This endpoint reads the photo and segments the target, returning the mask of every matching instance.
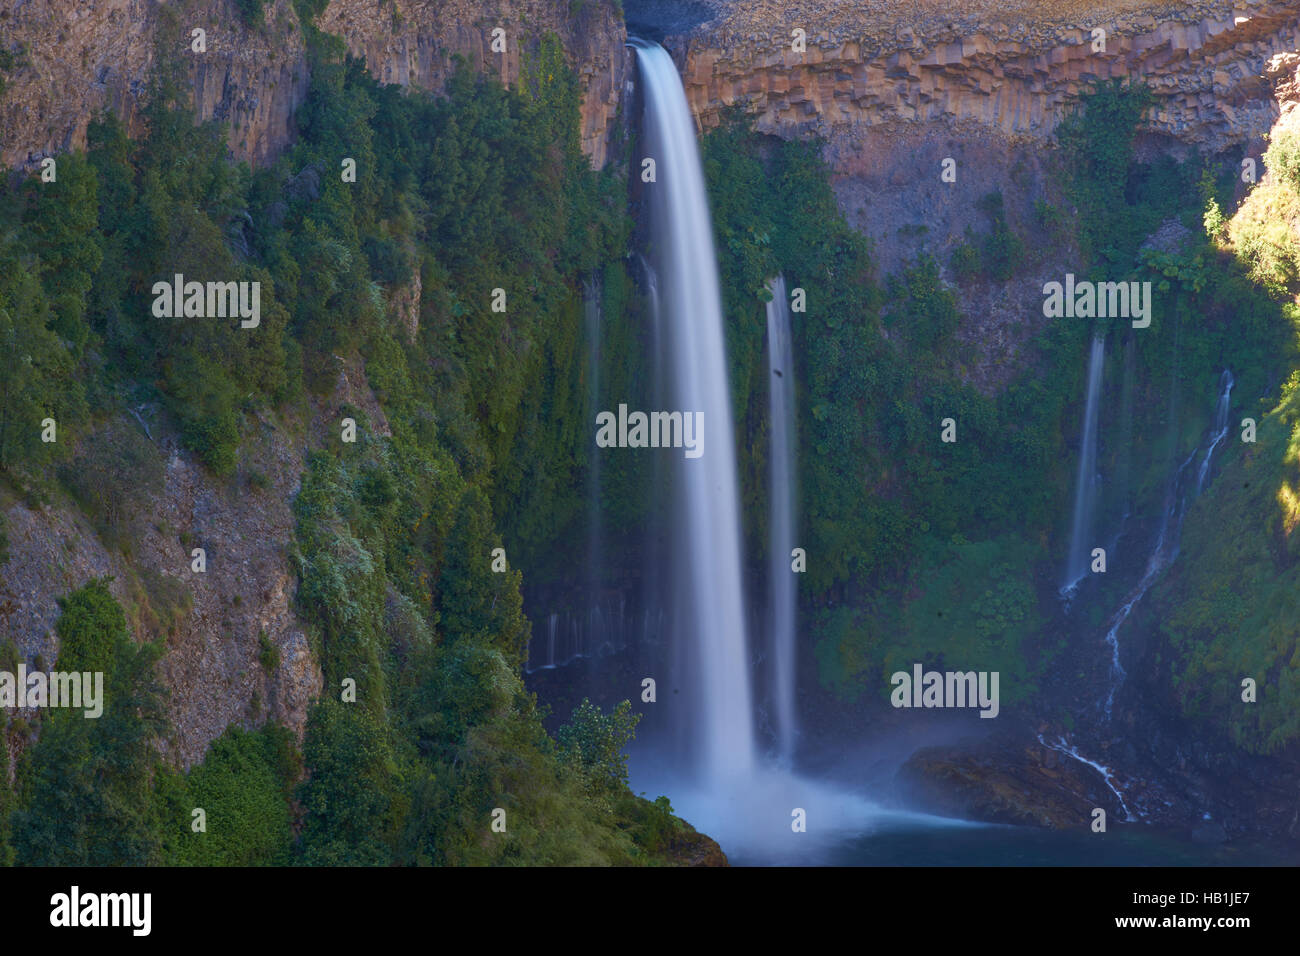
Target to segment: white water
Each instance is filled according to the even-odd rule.
[[[661,687],[658,708],[667,708],[673,722],[657,745],[649,743],[629,765],[629,778],[636,792],[669,795],[677,813],[747,862],[815,862],[824,851],[860,835],[891,828],[981,826],[887,807],[835,784],[795,776],[785,762],[762,762],[757,758],[742,580],[739,491],[717,263],[694,127],[674,64],[662,47],[634,39],[628,43],[636,50],[644,105],[643,155],[656,159],[656,182],[645,185],[651,236],[646,272],[657,363],[656,392],[666,410],[704,412],[705,454],[694,461],[675,455],[655,460],[656,482],[671,490],[668,522],[675,536],[671,555],[647,568],[648,579],[664,572],[666,590],[664,623],[673,646],[675,676],[671,698]],[[787,701],[793,701],[794,629],[790,624],[788,665],[778,665]],[[785,484],[793,501],[794,442],[786,454],[773,456],[788,462]],[[792,436],[793,409],[775,413]],[[782,722],[796,742],[792,702],[790,719]],[[787,579],[789,545],[779,541],[772,550],[786,554]],[[795,596],[791,590],[787,601],[792,621]],[[788,323],[780,351],[789,349]],[[787,522],[793,530],[795,515],[791,504]],[[794,828],[801,812],[807,829]],[[674,767],[684,753],[695,759]]]
[[[1081,444],[1066,577],[1061,589],[1063,595],[1071,595],[1088,572],[1092,545],[1092,536],[1097,493],[1098,420],[1104,364],[1104,337],[1097,334],[1092,343],[1088,371],[1088,386],[1083,434]]]
[[[1188,489],[1187,470],[1199,453],[1199,445],[1181,465],[1169,485],[1156,539],[1142,578],[1110,620],[1106,637],[1112,655],[1110,688],[1104,707],[1105,717],[1110,718],[1116,692],[1126,676],[1120,660],[1119,631],[1137,605],[1179,553],[1182,525],[1189,501],[1201,492],[1215,452],[1227,434],[1230,397],[1235,379],[1226,368],[1220,379],[1220,392],[1212,435],[1201,462],[1194,492]]]
[[[1214,452],[1229,432],[1228,417],[1230,409],[1230,397],[1235,381],[1229,370],[1225,369],[1220,379],[1221,394],[1216,410],[1215,427],[1215,434],[1202,462],[1198,475],[1197,488],[1197,494],[1202,490]]]
[[[742,585],[738,487],[719,281],[706,192],[692,119],[675,66],[665,49],[635,40],[645,109],[643,129],[645,154],[656,161],[656,181],[645,188],[650,207],[655,267],[660,283],[657,321],[669,359],[668,410],[703,414],[704,454],[695,460],[674,457],[675,526],[679,531],[670,590],[675,643],[685,646],[684,700],[665,705],[679,708],[690,725],[697,777],[718,786],[752,777],[756,763]]]
[[[1068,744],[1064,737],[1058,737],[1059,745],[1047,743],[1041,734],[1037,734],[1039,742],[1052,749],[1065,754],[1097,771],[1102,777],[1107,786],[1117,798],[1126,821],[1130,821],[1134,819],[1128,808],[1121,792],[1114,782],[1114,772],[1109,768],[1094,761],[1082,756],[1073,746]]]
[[[769,575],[770,609],[770,639],[773,667],[773,689],[779,758],[788,765],[793,759],[797,733],[796,684],[796,580],[790,564],[796,526],[794,472],[796,458],[794,429],[795,411],[791,317],[784,276],[778,276],[768,283],[773,297],[766,307],[769,358],[770,434],[769,457],[770,491],[770,552]]]

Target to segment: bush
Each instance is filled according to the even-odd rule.
[[[59,602],[62,613],[56,625],[59,647],[56,670],[102,672],[108,677],[113,671],[119,653],[130,641],[125,615],[108,588],[108,578],[92,581]]]
[[[264,21],[264,0],[236,0],[236,4],[243,22],[250,27],[260,26]]]
[[[287,793],[292,786],[294,773],[293,738],[286,728],[270,725],[252,734],[233,726],[212,743],[202,763],[191,770],[186,781],[187,805],[180,819],[171,822],[180,832],[170,865],[221,866],[285,865],[290,862],[292,841],[291,816]],[[196,833],[191,829],[191,809],[202,808],[206,816],[207,831]]]
[[[1267,170],[1277,176],[1294,191],[1300,191],[1300,130],[1290,126],[1274,131],[1269,147],[1264,154],[1264,160]]]
[[[562,761],[575,768],[593,792],[615,792],[627,786],[627,757],[623,750],[635,736],[635,729],[641,715],[632,713],[630,701],[621,701],[608,716],[586,698],[573,712],[569,723],[560,728],[557,735],[558,753]]]
[[[265,631],[261,631],[259,635],[259,662],[268,674],[273,674],[281,664],[281,654],[278,647]]]

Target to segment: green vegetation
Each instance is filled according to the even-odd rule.
[[[241,18],[246,26],[255,27],[262,25],[264,21],[264,0],[235,0]]]
[[[1215,240],[1214,258],[1231,263],[1232,278],[1219,281],[1221,298],[1235,300],[1232,328],[1237,333],[1258,336],[1260,327],[1281,333],[1270,360],[1254,367],[1289,372],[1276,399],[1242,405],[1242,416],[1232,420],[1221,474],[1189,514],[1184,531],[1181,559],[1156,589],[1145,620],[1168,647],[1161,657],[1174,703],[1185,713],[1226,731],[1237,745],[1259,754],[1279,751],[1300,739],[1300,649],[1295,630],[1300,584],[1296,578],[1300,515],[1300,311],[1295,303],[1300,287],[1300,175],[1296,134],[1285,128],[1276,134],[1265,158],[1270,175],[1257,185]],[[1245,415],[1258,421],[1254,444],[1238,440]],[[1242,704],[1244,678],[1256,681],[1256,704]],[[1260,382],[1245,395],[1267,394]],[[1262,302],[1256,283],[1273,297]]]
[[[379,85],[329,37],[307,26],[313,85],[297,119],[301,140],[273,166],[255,172],[227,160],[222,127],[196,123],[184,104],[171,20],[164,27],[140,142],[111,117],[90,124],[87,155],[60,156],[57,188],[31,180],[0,195],[0,462],[12,483],[70,495],[110,544],[132,538],[129,491],[157,486],[162,460],[134,428],[117,427],[125,401],[160,403],[184,442],[217,478],[242,473],[252,492],[270,485],[243,452],[243,435],[267,416],[308,414],[331,403],[341,366],[362,367],[392,435],[383,438],[363,410],[343,404],[336,413],[359,424],[355,445],[332,440],[312,451],[295,501],[297,601],[326,680],[300,748],[282,728],[226,732],[188,773],[161,762],[154,744],[169,735],[153,670],[160,648],[128,639],[124,615],[101,581],[68,596],[60,620],[61,662],[106,668],[110,705],[99,722],[53,712],[23,737],[18,787],[4,808],[0,855],[12,844],[18,862],[246,864],[669,863],[693,835],[666,807],[631,795],[620,753],[635,726],[626,703],[608,715],[586,706],[555,744],[520,676],[530,627],[522,612],[520,567],[557,566],[549,557],[584,537],[582,500],[591,411],[583,367],[582,285],[589,281],[602,293],[606,388],[626,398],[642,386],[637,298],[623,263],[630,230],[623,184],[615,172],[594,173],[578,147],[578,85],[554,37],[527,51],[515,90],[461,69],[437,99]],[[152,285],[179,272],[189,280],[260,281],[261,325],[248,331],[235,320],[155,318]],[[643,467],[622,462],[610,466],[603,491],[634,524]],[[270,680],[280,666],[278,647],[263,634],[254,653]],[[58,446],[40,443],[39,424],[48,415],[60,421]],[[421,292],[409,314],[395,305],[419,281]],[[308,25],[324,4],[301,0],[298,13]],[[509,571],[493,571],[493,549],[505,548]],[[207,832],[193,830],[192,809],[205,809]],[[505,832],[491,830],[494,809],[505,810]],[[250,23],[261,11],[255,1],[239,7]],[[506,311],[492,309],[496,289],[505,291]],[[355,160],[355,181],[340,174]]]
[[[160,862],[165,844],[153,785],[162,767],[155,743],[166,729],[162,693],[153,670],[161,651],[156,645],[136,645],[128,636],[124,615],[103,582],[93,582],[66,598],[57,628],[61,644],[57,670],[103,670],[103,715],[92,720],[76,709],[50,709],[40,713],[39,734],[32,744],[28,733],[8,729],[28,741],[16,767],[17,783],[10,820],[15,861],[27,865],[141,865]]]
[[[55,669],[78,671],[100,671],[110,677],[119,654],[128,639],[126,620],[119,605],[108,590],[107,581],[101,580],[92,582],[60,602],[61,613],[56,628],[59,641],[59,653]]]
[[[783,270],[789,287],[806,289],[808,313],[794,315],[800,415],[800,508],[810,565],[800,584],[814,603],[853,587],[852,605],[821,613],[811,622],[823,679],[846,697],[857,697],[863,684],[887,674],[897,653],[932,655],[942,649],[954,666],[993,655],[1015,674],[1025,673],[1022,643],[1031,635],[1039,615],[1030,573],[1016,579],[1008,593],[991,583],[981,626],[963,632],[968,643],[957,647],[919,614],[897,612],[912,605],[913,579],[933,589],[921,604],[966,598],[946,584],[945,569],[968,567],[968,547],[991,565],[1030,568],[1045,556],[1005,535],[1014,527],[1051,527],[1068,484],[1061,434],[1076,372],[1045,383],[1031,371],[994,399],[965,382],[953,357],[963,350],[954,337],[960,318],[954,291],[944,284],[934,258],[925,255],[882,284],[875,278],[868,242],[844,222],[815,144],[764,142],[735,118],[705,138],[704,147],[723,270],[724,296],[742,441],[755,452],[743,475],[746,519],[758,551],[766,540],[766,467],[760,423],[766,421],[762,279]],[[1004,278],[1020,264],[1024,249],[1007,225],[999,193],[980,203],[994,227],[975,254],[978,265]],[[1038,344],[1040,352],[1052,360],[1076,348],[1079,330],[1058,329]],[[956,444],[940,442],[940,421],[949,416],[960,422],[961,438]],[[978,543],[958,543],[958,532]]]
[[[167,795],[174,812],[169,815],[171,829],[167,865],[222,866],[287,865],[291,860],[292,835],[290,799],[293,786],[302,768],[292,735],[282,727],[270,725],[252,734],[232,726],[212,744],[202,763],[174,783],[179,791]],[[202,808],[205,814],[205,831],[193,831],[191,809]]]
[[[840,215],[814,144],[776,142],[756,135],[735,115],[703,141],[720,256],[740,443],[752,452],[741,476],[754,554],[766,542],[764,279],[778,271],[807,294],[807,313],[793,315],[799,368],[801,544],[810,556],[808,573],[799,577],[811,632],[821,681],[842,697],[855,699],[906,662],[1003,671],[1007,700],[1029,696],[1064,644],[1040,633],[1054,605],[1051,583],[1061,560],[1091,323],[1055,322],[1029,344],[1016,377],[992,395],[973,387],[965,374],[957,299],[928,255],[883,279],[874,273],[869,245]],[[1133,151],[1136,125],[1151,100],[1142,88],[1102,83],[1060,128],[1061,188],[1078,210],[1074,218],[1039,199],[1033,219],[1065,249],[1075,232],[1085,257],[1073,271],[1082,279],[1152,281],[1155,303],[1152,325],[1138,333],[1117,322],[1108,331],[1108,367],[1112,370],[1103,420],[1103,470],[1125,478],[1109,485],[1105,510],[1160,508],[1171,460],[1184,460],[1209,423],[1212,390],[1225,365],[1237,374],[1237,396],[1262,396],[1290,355],[1289,327],[1273,297],[1211,243],[1204,211],[1186,201],[1190,195],[1225,206],[1231,197],[1233,167],[1201,160],[1136,162]],[[1026,242],[1010,227],[1002,193],[994,190],[974,204],[990,225],[957,248],[951,265],[959,282],[1010,280],[1027,262]],[[1276,262],[1293,262],[1290,237],[1261,210],[1254,218],[1270,232]],[[940,441],[940,422],[947,417],[957,422],[957,442]],[[1163,224],[1179,241],[1142,248]],[[1278,267],[1279,281],[1291,282],[1289,267]]]
[[[965,241],[954,250],[951,266],[958,279],[968,281],[981,276],[1001,281],[1008,281],[1025,262],[1026,252],[1023,240],[1010,229],[1006,220],[1003,195],[999,190],[982,197],[977,206],[990,220],[991,230],[980,239],[968,228]]]

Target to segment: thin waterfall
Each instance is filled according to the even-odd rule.
[[[644,155],[655,160],[656,180],[647,185],[654,269],[659,281],[657,322],[669,360],[668,409],[702,416],[703,454],[695,460],[672,454],[675,541],[668,583],[674,641],[684,648],[688,665],[678,675],[684,698],[673,714],[687,724],[697,777],[720,783],[752,775],[756,763],[743,595],[738,483],[719,282],[705,184],[692,119],[675,65],[660,46],[632,39],[639,66],[645,112],[643,127]]]
[[[1088,386],[1083,434],[1081,444],[1066,577],[1061,590],[1062,595],[1071,595],[1088,572],[1097,495],[1098,423],[1100,396],[1104,364],[1104,335],[1098,334],[1093,338],[1088,370]]]
[[[1228,418],[1230,410],[1230,397],[1235,381],[1230,371],[1225,369],[1220,378],[1220,395],[1217,407],[1214,428],[1214,436],[1202,462],[1198,475],[1197,486],[1197,494],[1202,490],[1214,452],[1229,432]]]
[[[1111,682],[1104,708],[1105,717],[1110,718],[1116,692],[1127,676],[1120,659],[1119,632],[1134,608],[1177,554],[1178,539],[1186,502],[1186,472],[1195,457],[1195,450],[1175,473],[1167,491],[1156,539],[1142,578],[1110,620],[1105,639],[1111,651]]]
[[[792,762],[797,732],[796,693],[796,598],[795,577],[790,565],[796,527],[794,475],[796,456],[794,441],[795,404],[790,309],[784,277],[778,276],[767,284],[773,298],[766,305],[769,361],[770,444],[769,449],[770,496],[769,561],[770,641],[772,660],[772,694],[774,702],[779,757],[786,763]]]
[[[1154,545],[1141,579],[1109,621],[1106,639],[1111,651],[1111,684],[1103,709],[1107,719],[1111,716],[1115,694],[1126,676],[1120,660],[1119,631],[1136,606],[1178,555],[1180,548],[1182,526],[1190,501],[1200,494],[1215,452],[1229,431],[1230,394],[1235,383],[1230,371],[1225,369],[1219,380],[1219,396],[1214,424],[1197,476],[1195,487],[1191,487],[1190,468],[1201,449],[1196,447],[1174,474],[1169,484]]]

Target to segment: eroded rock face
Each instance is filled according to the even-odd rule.
[[[264,25],[254,30],[243,26],[232,0],[197,0],[174,6],[142,0],[91,0],[52,2],[16,0],[0,19],[0,36],[8,49],[21,48],[18,65],[8,72],[6,88],[0,99],[0,162],[9,167],[31,168],[44,156],[84,147],[88,123],[105,109],[120,117],[134,136],[142,131],[140,113],[146,101],[148,81],[160,41],[176,48],[186,66],[199,118],[228,121],[230,146],[236,156],[256,164],[268,161],[291,140],[293,114],[306,95],[308,79],[304,42],[290,0],[266,0]],[[204,29],[205,54],[190,52],[191,30]]]
[[[724,108],[739,104],[753,112],[758,129],[791,138],[816,133],[836,145],[856,129],[898,121],[946,124],[971,120],[1015,136],[1040,137],[1051,133],[1077,95],[1096,79],[1144,80],[1157,98],[1146,128],[1215,150],[1265,133],[1278,115],[1272,87],[1263,74],[1273,56],[1300,48],[1300,9],[1285,0],[1222,0],[1183,4],[1049,3],[1036,10],[1000,10],[984,2],[957,4],[904,3],[915,12],[910,19],[872,10],[873,4],[829,4],[818,0],[782,7],[754,0],[729,7],[717,19],[666,41],[682,70],[688,100],[705,129],[717,123]],[[792,51],[794,29],[806,31],[806,53]],[[1105,30],[1105,50],[1094,49],[1093,29]]]
[[[543,37],[553,33],[560,41],[578,75],[582,95],[581,146],[596,167],[604,166],[611,127],[617,115],[627,71],[626,30],[610,0],[435,0],[396,0],[377,14],[373,0],[333,0],[319,20],[320,28],[344,38],[352,55],[364,58],[370,71],[380,82],[440,91],[455,68],[455,58],[460,57],[474,70],[496,74],[508,87],[516,85]],[[493,51],[493,30],[503,29],[504,52]]]
[[[159,43],[177,50],[199,118],[228,122],[228,140],[234,156],[259,166],[271,160],[294,139],[293,115],[306,96],[310,76],[304,39],[291,0],[266,0],[262,25],[246,27],[232,0],[196,0],[172,6],[144,0],[17,0],[0,14],[0,43],[18,55],[0,98],[0,162],[9,167],[34,168],[42,157],[84,147],[88,122],[105,109],[118,115],[137,136]],[[343,37],[351,54],[364,57],[371,72],[382,82],[441,91],[458,55],[474,68],[497,73],[508,86],[518,82],[522,67],[547,33],[558,35],[582,89],[581,145],[596,167],[604,164],[610,132],[617,114],[628,62],[625,29],[610,0],[496,0],[492,2],[401,0],[378,5],[372,0],[333,0],[318,20],[320,28]],[[505,54],[492,52],[492,29],[505,29]],[[205,53],[191,50],[191,30],[204,29]]]
[[[332,395],[315,401],[303,420],[262,415],[246,432],[240,465],[230,478],[216,478],[180,446],[176,432],[160,412],[143,406],[83,437],[66,466],[87,472],[90,489],[110,479],[121,459],[131,460],[130,491],[89,509],[96,519],[60,493],[43,506],[13,502],[6,510],[10,558],[0,566],[0,623],[30,667],[38,656],[51,668],[58,657],[58,600],[95,578],[111,577],[109,588],[125,610],[137,640],[164,639],[166,650],[157,670],[168,692],[173,736],[159,744],[184,768],[201,761],[209,745],[231,724],[252,729],[271,719],[293,730],[301,743],[310,705],[322,692],[321,668],[294,605],[297,579],[291,559],[296,525],[293,509],[309,449],[338,438],[341,418],[351,410],[361,411],[375,434],[389,436],[389,426],[358,359],[340,362]],[[203,571],[196,570],[194,550],[203,549]]]
[[[137,640],[163,639],[167,648],[157,670],[168,694],[173,736],[160,744],[185,768],[201,760],[209,744],[231,724],[252,728],[270,718],[292,729],[302,739],[310,702],[321,692],[321,676],[302,624],[292,608],[297,583],[289,559],[295,524],[291,508],[305,460],[301,443],[286,426],[268,421],[245,443],[247,458],[231,479],[216,479],[178,445],[176,434],[145,408],[139,420],[122,416],[86,437],[68,465],[100,481],[123,455],[133,457],[141,477],[130,493],[99,508],[95,527],[80,508],[58,495],[42,508],[16,503],[7,510],[11,557],[0,569],[0,603],[5,629],[30,667],[38,657],[51,669],[58,658],[58,600],[95,578],[111,577],[109,588],[125,610]],[[105,533],[106,509],[113,508],[114,534]],[[195,570],[194,549],[203,549],[203,570]]]

